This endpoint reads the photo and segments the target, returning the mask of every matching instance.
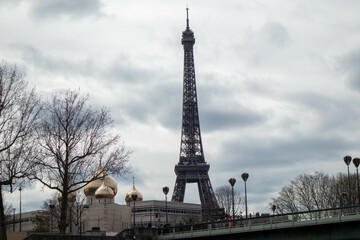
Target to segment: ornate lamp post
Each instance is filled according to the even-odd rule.
[[[20,226],[19,224],[19,231],[21,232],[22,231],[21,224],[22,219],[21,216],[21,204],[22,206],[21,201],[21,193],[22,189],[21,184],[19,189],[20,195],[20,209],[19,222]]]
[[[249,176],[249,174],[247,173],[243,173],[241,176],[244,182],[245,186],[245,204],[246,214],[246,218],[248,217],[248,213],[247,202],[247,195],[246,182]]]
[[[350,183],[349,165],[350,165],[352,159],[350,155],[349,157],[348,155],[344,157],[344,161],[347,166],[348,174],[348,205],[350,205],[351,192]]]
[[[233,215],[232,219],[235,220],[235,216],[234,203],[234,187],[233,189],[235,182],[236,184],[236,180],[235,178],[231,178],[230,177],[229,182],[232,188],[232,211]]]
[[[167,203],[167,195],[169,191],[169,189],[166,185],[164,188],[163,186],[163,190],[162,188],[164,195],[165,193],[165,197],[166,209],[165,207],[166,211],[165,209],[166,213],[166,223],[168,223],[168,218]]]
[[[132,194],[131,197],[133,201],[134,205],[134,209],[133,214],[134,215],[133,220],[133,228],[135,228],[135,202],[138,196],[137,194]]]
[[[358,201],[358,205],[360,205],[360,200],[359,185],[359,180],[358,169],[360,162],[360,158],[354,158],[353,160],[353,164],[354,164],[356,168],[357,184],[357,189]]]

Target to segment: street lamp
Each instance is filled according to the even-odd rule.
[[[340,203],[341,207],[344,207],[346,205],[344,204],[347,194],[347,192],[343,192],[342,191],[341,196],[342,201]]]
[[[82,236],[82,214],[85,210],[89,208],[89,206],[85,204],[81,210],[80,208],[80,240],[81,240]]]
[[[165,194],[166,209],[166,225],[168,222],[168,218],[167,203],[167,195],[169,191],[169,189],[166,185],[164,188],[163,186],[163,190],[162,188],[164,194]]]
[[[348,174],[348,205],[350,205],[351,192],[350,183],[349,165],[350,165],[352,159],[350,155],[349,157],[348,155],[344,157],[344,161],[347,166]]]
[[[15,214],[16,208],[13,208],[13,232],[15,232]]]
[[[358,167],[360,163],[360,159],[358,158],[354,158],[353,160],[353,164],[354,164],[356,168],[357,184],[357,189],[358,201],[358,205],[360,205],[360,200],[359,185],[359,178],[358,171]]]
[[[273,215],[275,215],[276,205],[272,205],[271,210],[273,211]]]
[[[50,228],[50,233],[52,233],[53,227],[53,211],[55,207],[55,205],[53,204],[51,204],[49,205],[51,217]]]
[[[133,214],[134,215],[133,220],[133,228],[135,228],[135,202],[138,196],[137,194],[132,194],[131,197],[133,201],[134,205],[134,209]]]
[[[343,207],[345,206],[344,202],[345,204],[346,195],[347,197],[347,192],[342,192],[341,194],[340,203],[341,207],[341,211],[340,212],[342,216],[343,213]]]
[[[235,178],[231,178],[230,177],[229,182],[232,188],[232,208],[233,218],[231,219],[235,220],[235,216],[234,203],[234,184],[236,183],[236,179]]]
[[[21,184],[19,189],[20,195],[20,209],[19,222],[20,226],[19,224],[19,231],[21,232],[22,231],[21,224],[22,219],[21,218],[21,204],[22,206],[21,201],[21,193],[22,189]]]
[[[245,202],[246,214],[246,218],[248,217],[248,213],[247,202],[247,195],[246,182],[249,176],[249,174],[247,173],[243,173],[241,176],[245,184]]]

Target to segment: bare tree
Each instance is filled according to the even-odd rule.
[[[225,214],[229,216],[232,216],[232,191],[231,187],[227,185],[224,185],[217,188],[216,187],[215,194],[220,208],[224,208]],[[235,188],[234,191],[234,205],[235,215],[239,215],[241,214],[242,206],[242,199],[240,193]]]
[[[59,232],[60,212],[61,208],[60,207],[59,201],[60,200],[58,191],[52,195],[52,198],[47,199],[43,202],[41,214],[37,215],[35,222],[34,232],[35,231]],[[69,206],[67,220],[68,223],[71,223],[74,231],[79,232],[80,210],[84,208],[86,198],[82,191],[80,190],[75,193],[76,196],[75,201],[72,206]]]
[[[58,199],[59,195],[58,193],[54,193],[50,198],[43,201],[42,210],[44,211],[42,215],[37,217],[44,219],[43,220],[47,219],[46,220],[48,221],[43,221],[40,219],[36,219],[39,220],[36,225],[35,223],[34,231],[36,231],[39,229],[46,229],[50,232],[59,232],[54,229],[58,229],[58,225],[60,218],[60,207]],[[41,225],[44,224],[44,226]]]
[[[34,226],[33,229],[33,231],[38,232],[48,232],[50,231],[49,224],[51,220],[50,221],[50,216],[46,213],[45,212],[41,212],[41,213],[36,214],[31,220]]]
[[[3,200],[3,191],[13,191],[28,177],[32,175],[35,171],[34,159],[37,153],[36,143],[34,137],[35,130],[38,125],[38,117],[41,111],[40,102],[35,93],[34,89],[30,91],[27,90],[27,84],[16,68],[8,69],[4,63],[0,68],[0,239],[6,239],[6,231]]]
[[[340,173],[335,176],[330,176],[322,172],[316,172],[313,174],[302,174],[297,176],[290,184],[283,187],[276,198],[272,198],[272,202],[268,203],[270,208],[274,205],[276,206],[276,212],[281,214],[302,211],[308,211],[322,209],[339,207],[347,205],[356,205],[357,198],[356,183],[356,175],[350,175],[351,191],[352,192],[348,193],[348,179],[346,175]]]
[[[276,206],[276,212],[282,214],[286,213],[290,213],[299,211],[299,207],[296,200],[296,195],[294,189],[290,186],[284,186],[280,192],[279,193],[279,197],[271,199],[274,200],[269,204],[270,208],[274,205]]]
[[[103,173],[120,175],[129,169],[127,166],[129,153],[120,141],[120,135],[116,134],[112,134],[111,129],[113,123],[108,109],[94,110],[87,105],[88,97],[84,97],[80,95],[79,91],[73,91],[69,90],[62,94],[54,94],[51,102],[45,104],[44,110],[45,112],[38,135],[38,140],[43,152],[43,157],[39,159],[38,163],[42,170],[38,175],[37,179],[48,188],[56,190],[60,193],[62,197],[60,205],[60,220],[59,225],[60,233],[65,234],[67,225],[68,201],[69,194],[75,192],[83,187],[90,182],[103,177]],[[95,172],[100,162],[102,171]],[[94,172],[98,173],[94,176]]]

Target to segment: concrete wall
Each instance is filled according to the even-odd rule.
[[[10,240],[22,240],[26,238],[27,237],[27,233],[25,232],[7,232],[7,239]]]
[[[264,231],[260,231],[248,232],[233,234],[227,234],[193,238],[190,237],[185,239],[190,239],[199,240],[203,239],[210,240],[245,240],[264,240],[262,239],[271,240],[337,240],[360,240],[360,230],[359,226],[360,224],[359,220],[354,222],[344,222],[328,224],[289,228],[268,230]],[[171,236],[168,237],[171,239]]]

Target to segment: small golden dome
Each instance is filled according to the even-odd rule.
[[[132,195],[135,194],[137,195],[137,199],[135,200],[136,202],[141,201],[143,200],[143,196],[142,195],[135,187],[134,182],[134,177],[133,180],[133,185],[130,191],[126,194],[125,199],[126,203],[128,203],[133,202]]]
[[[84,194],[88,197],[93,197],[95,193],[96,190],[102,185],[103,181],[104,180],[98,179],[96,180],[95,180],[91,182],[87,185],[84,188]]]
[[[105,182],[103,182],[101,186],[95,191],[95,198],[98,199],[113,199],[115,195],[113,191],[110,187],[105,185]]]
[[[117,184],[114,178],[109,175],[106,175],[104,179],[105,185],[111,188],[114,194],[114,197],[117,193]]]
[[[89,177],[88,180],[89,181],[93,179],[95,175],[96,177],[98,174],[100,178],[101,179],[97,179],[91,182],[84,187],[84,194],[88,197],[93,197],[95,193],[96,190],[102,185],[103,181],[101,178],[103,178],[104,174],[101,166],[100,164],[98,168],[96,171],[93,176]]]
[[[70,192],[72,193],[69,193],[67,198],[68,202],[73,203],[76,201],[76,194],[74,192]],[[59,193],[58,196],[58,201],[61,202],[62,198],[62,193]]]

